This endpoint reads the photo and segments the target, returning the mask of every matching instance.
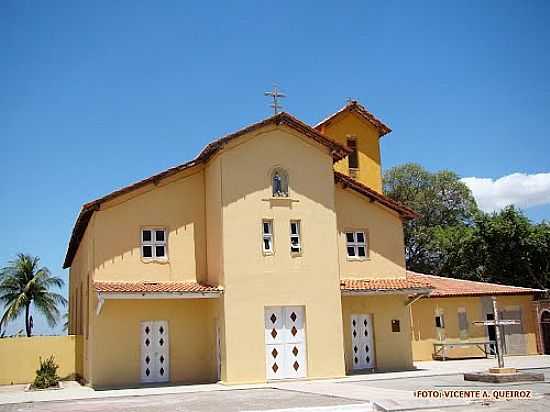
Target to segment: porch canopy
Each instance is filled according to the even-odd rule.
[[[419,280],[412,280],[404,277],[402,278],[358,279],[343,279],[340,283],[341,292],[342,296],[352,296],[373,295],[394,294],[411,295],[415,300],[421,297],[429,295],[433,288],[428,282]]]
[[[201,283],[188,281],[94,281],[94,287],[97,293],[98,301],[96,312],[99,316],[104,301],[108,299],[207,299],[218,298],[223,292],[222,288]]]

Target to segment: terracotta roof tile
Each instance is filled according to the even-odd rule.
[[[372,279],[342,279],[340,285],[341,291],[354,292],[359,292],[363,291],[367,292],[372,291],[396,291],[425,289],[429,289],[430,287],[429,283],[425,281],[408,279],[403,277],[404,278]]]
[[[421,281],[429,283],[434,289],[431,293],[430,297],[472,296],[493,295],[506,295],[533,294],[537,292],[542,292],[542,290],[519,287],[490,283],[465,280],[423,274],[407,271],[407,279],[411,281]]]
[[[108,293],[169,293],[173,292],[204,293],[221,292],[222,289],[217,287],[195,282],[171,281],[134,281],[94,281],[94,287],[97,292]]]

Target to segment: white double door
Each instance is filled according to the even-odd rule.
[[[169,334],[167,321],[143,321],[141,324],[141,381],[144,383],[168,382],[170,374],[169,367]]]
[[[356,370],[375,368],[375,359],[372,314],[351,314],[351,328],[352,360],[353,369]]]
[[[304,306],[278,306],[276,307],[266,307],[264,320],[265,324],[266,362],[266,376],[268,380],[300,378],[306,377],[307,371],[307,362],[305,338],[305,331]]]

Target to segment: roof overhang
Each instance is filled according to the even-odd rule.
[[[432,289],[430,288],[405,288],[401,289],[380,289],[358,290],[349,290],[343,289],[341,292],[342,296],[362,296],[385,295],[413,295],[423,297],[428,296]]]
[[[223,295],[223,290],[217,290],[216,291],[194,292],[96,292],[97,294],[98,301],[96,309],[96,315],[99,315],[106,300],[161,300],[168,299],[172,300],[191,299],[215,299]]]
[[[334,179],[335,183],[339,184],[345,189],[350,189],[368,198],[372,202],[376,202],[398,213],[401,218],[405,220],[411,220],[419,217],[418,213],[394,200],[366,186],[352,178],[334,170]]]

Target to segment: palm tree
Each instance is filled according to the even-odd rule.
[[[67,300],[60,294],[50,291],[51,288],[61,288],[65,282],[60,278],[52,275],[47,267],[39,267],[39,258],[20,253],[15,260],[9,262],[7,267],[0,270],[0,304],[3,303],[6,309],[0,321],[0,325],[15,319],[24,312],[26,333],[30,338],[32,331],[33,323],[30,311],[32,302],[37,310],[42,313],[51,327],[55,326],[60,315],[58,305],[67,306]]]

